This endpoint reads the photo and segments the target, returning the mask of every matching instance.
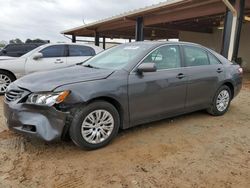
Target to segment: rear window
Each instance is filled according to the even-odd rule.
[[[213,55],[209,53],[208,54],[210,62],[210,64],[214,65],[219,64],[221,64],[221,62]]]
[[[11,52],[15,51],[19,51],[23,50],[23,45],[10,45],[6,46],[5,50],[8,51],[13,51]]]
[[[95,52],[93,48],[87,46],[77,45],[69,45],[69,56],[94,56],[95,54]]]
[[[208,57],[207,52],[200,48],[191,46],[184,46],[184,51],[186,66],[197,66],[208,65],[210,64],[209,61]]]

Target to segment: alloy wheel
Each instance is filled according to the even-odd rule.
[[[82,136],[85,140],[87,142],[92,144],[96,144],[101,143],[107,139],[111,134],[114,128],[114,119],[112,115],[106,110],[95,110],[87,115],[83,121],[81,128],[81,132]]]
[[[11,82],[11,80],[7,75],[1,74],[0,75],[0,91],[1,93],[5,93],[8,86]]]
[[[228,106],[230,101],[230,95],[228,91],[226,90],[222,90],[219,94],[216,101],[216,106],[218,110],[218,111],[222,112],[227,109]]]

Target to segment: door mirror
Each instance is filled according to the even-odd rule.
[[[43,54],[39,52],[37,54],[36,52],[33,56],[33,59],[36,60],[37,60],[43,57]]]
[[[156,65],[155,63],[143,63],[139,65],[137,69],[138,74],[139,73],[148,72],[155,72],[157,70]]]

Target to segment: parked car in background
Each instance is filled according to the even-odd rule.
[[[59,44],[46,44],[39,47],[18,58],[7,60],[0,60],[0,94],[5,93],[7,87],[10,83],[23,76],[32,73],[36,72],[56,69],[71,66],[84,61],[102,51],[102,48],[95,46],[84,44],[77,44],[71,43],[69,44],[63,43]]]
[[[4,112],[10,129],[17,132],[41,138],[47,141],[63,138],[69,134],[74,143],[83,148],[95,149],[105,146],[115,137],[119,129],[125,129],[137,125],[199,110],[205,109],[211,114],[217,116],[222,115],[227,112],[231,101],[240,91],[242,84],[242,68],[238,65],[232,63],[222,56],[207,48],[196,44],[179,42],[136,42],[122,45],[106,50],[80,65],[57,70],[32,74],[17,80],[9,86],[5,95]]]
[[[42,45],[44,45],[44,43],[30,43],[28,44],[9,44],[4,47],[0,52],[0,57],[2,56],[19,57],[38,47]]]

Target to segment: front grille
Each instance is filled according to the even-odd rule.
[[[20,90],[10,90],[6,92],[5,95],[5,99],[7,102],[11,102],[17,100],[21,98],[24,91]]]

